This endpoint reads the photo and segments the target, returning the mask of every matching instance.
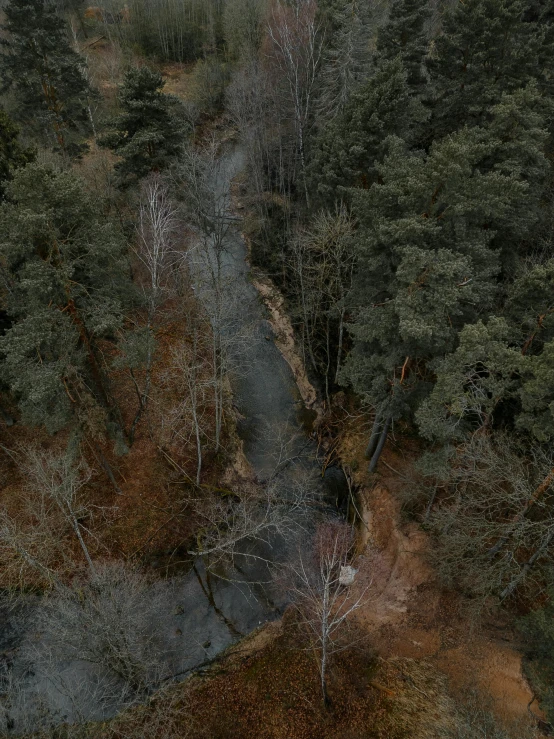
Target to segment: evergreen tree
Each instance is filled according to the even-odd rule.
[[[0,56],[0,71],[5,89],[12,88],[17,96],[19,117],[28,124],[37,121],[43,128],[54,134],[57,145],[62,151],[74,154],[80,150],[72,134],[88,130],[88,97],[91,91],[82,70],[83,61],[69,45],[66,24],[56,13],[53,6],[42,0],[10,0],[4,9],[6,20],[3,29],[7,35],[1,42],[4,51]]]
[[[358,0],[354,0],[346,4],[342,2],[338,8],[328,7],[318,5],[325,29],[325,48],[320,76],[320,84],[317,119],[317,125],[320,131],[332,120],[342,114],[352,95],[368,76],[370,61],[370,40],[371,36],[369,16],[369,8]]]
[[[21,142],[19,138],[19,129],[3,109],[0,108],[0,200],[3,200],[5,192],[5,186],[8,181],[12,179],[14,171],[30,162],[34,159],[35,153],[32,149],[25,147]]]
[[[0,208],[1,227],[0,258],[7,286],[1,295],[3,306],[13,322],[0,339],[1,373],[19,403],[25,422],[43,424],[51,431],[58,430],[72,419],[92,423],[102,406],[114,417],[115,409],[100,358],[98,343],[101,338],[110,337],[122,321],[124,305],[129,296],[129,278],[124,255],[124,244],[118,232],[86,193],[80,180],[69,172],[57,173],[43,166],[32,164],[18,171],[7,189],[8,199]]]
[[[435,39],[433,52],[427,60],[435,91],[431,132],[437,138],[466,124],[479,125],[487,120],[492,107],[500,101],[503,93],[511,93],[534,79],[548,86],[549,64],[545,65],[545,30],[535,23],[524,21],[525,1],[521,0],[468,0],[455,5],[444,17],[442,33]]]
[[[344,195],[338,188],[353,187],[367,188],[376,178],[378,165],[385,151],[385,139],[392,133],[410,141],[413,129],[425,119],[426,114],[422,105],[410,95],[405,72],[399,58],[386,63],[353,94],[343,113],[324,129],[314,144],[311,168],[311,177],[323,200],[331,203]]]
[[[445,442],[462,439],[468,433],[480,427],[494,428],[500,425],[524,431],[541,443],[554,438],[554,260],[550,261],[529,269],[509,287],[507,301],[502,309],[503,317],[492,317],[486,325],[481,321],[467,326],[460,332],[459,345],[453,353],[435,363],[436,381],[430,396],[417,411],[417,418],[420,430],[425,437]]]
[[[464,440],[469,433],[481,428],[491,429],[500,420],[498,414],[504,403],[515,400],[521,385],[521,374],[525,361],[518,347],[510,343],[511,329],[503,318],[492,317],[486,325],[481,321],[462,328],[457,349],[436,364],[436,381],[429,397],[421,405],[416,414],[419,429],[424,437],[445,443]]]
[[[164,82],[161,74],[146,67],[129,69],[122,84],[119,98],[122,112],[113,122],[113,130],[102,138],[101,144],[114,150],[123,159],[114,166],[121,186],[127,186],[143,177],[151,171],[163,170],[182,149],[185,132],[184,117],[179,109],[180,103],[175,97],[162,92]]]
[[[529,356],[524,368],[525,378],[520,392],[522,407],[522,411],[517,419],[518,427],[528,432],[541,443],[550,442],[554,439],[554,339],[544,344],[542,351],[536,355]]]
[[[427,81],[424,62],[428,49],[428,44],[425,27],[430,15],[430,10],[428,0],[392,0],[387,21],[379,30],[377,38],[377,59],[383,59],[390,60],[399,57],[407,73],[407,81],[410,88],[416,90]]]
[[[548,602],[542,607],[535,610],[521,620],[519,625],[526,641],[525,651],[528,659],[526,669],[531,678],[533,686],[538,695],[541,707],[545,712],[548,720],[554,723],[554,588],[551,584],[548,591]]]
[[[493,120],[488,128],[466,128],[433,144],[428,155],[408,151],[404,142],[394,139],[389,142],[390,152],[379,169],[379,181],[369,190],[352,190],[353,207],[361,225],[357,242],[358,262],[353,298],[358,311],[352,329],[356,341],[344,374],[371,403],[396,417],[411,413],[433,382],[433,362],[456,349],[458,334],[464,325],[492,312],[500,293],[498,275],[512,263],[521,237],[537,218],[537,194],[542,191],[546,163],[539,147],[546,139],[542,118],[518,108],[519,124],[511,129],[506,122],[513,111],[513,96],[506,96],[491,113]]]

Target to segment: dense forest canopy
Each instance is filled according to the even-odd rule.
[[[171,546],[212,573],[237,557],[239,542],[285,538],[313,503],[312,493],[285,497],[275,480],[295,456],[282,440],[274,473],[259,475],[255,487],[229,490],[225,471],[235,458],[241,419],[232,398],[239,379],[247,376],[255,330],[245,322],[249,309],[228,270],[236,238],[247,237],[252,265],[280,290],[303,363],[324,407],[319,428],[339,438],[353,418],[364,420],[364,484],[376,483],[391,436],[412,450],[402,504],[430,537],[429,559],[443,586],[459,593],[475,617],[504,608],[523,636],[533,686],[548,719],[554,722],[552,617],[554,520],[554,12],[550,0],[132,0],[87,7],[78,0],[5,0],[1,11],[0,68],[0,444],[6,493],[0,501],[0,586],[8,593],[37,589],[48,602],[41,623],[54,660],[85,659],[100,672],[105,705],[130,705],[160,688],[175,665],[149,635],[152,596],[141,558],[149,547],[161,547],[162,511],[172,523]],[[352,543],[333,529],[320,529],[314,540],[326,588],[351,555]],[[162,482],[147,519],[126,511],[131,525],[118,522],[121,489],[152,490]],[[231,138],[240,149],[241,174],[226,192],[222,152]],[[314,582],[299,575],[287,591],[305,622]],[[124,628],[115,647],[107,636],[119,618],[149,645],[131,646]],[[328,702],[326,635],[318,663],[325,706]],[[341,555],[329,558],[320,532],[342,543]],[[109,609],[114,589],[122,591],[122,609]]]

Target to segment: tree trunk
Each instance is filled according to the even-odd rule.
[[[365,451],[364,455],[366,459],[370,459],[374,452],[379,438],[380,433],[381,421],[381,415],[378,411],[376,413],[369,441]]]
[[[95,569],[87,547],[82,537],[79,524],[74,513],[72,509],[68,504],[69,517],[70,521],[83,551],[91,572],[95,574]]]
[[[503,600],[510,595],[511,595],[521,581],[524,580],[530,570],[539,558],[546,550],[554,538],[554,527],[553,527],[544,541],[532,556],[523,566],[520,571],[516,576],[502,592],[499,599]]]
[[[388,416],[383,427],[377,446],[374,452],[369,465],[369,471],[370,473],[374,472],[383,449],[388,435],[388,433],[392,420],[391,416]]]

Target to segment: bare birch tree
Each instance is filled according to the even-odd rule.
[[[297,151],[300,165],[306,203],[309,208],[310,200],[306,177],[306,142],[316,100],[316,87],[323,49],[324,31],[318,17],[316,0],[296,0],[286,3],[281,0],[275,0],[270,10],[267,31],[270,42],[270,59],[279,72],[284,91],[283,103],[291,111]]]
[[[146,325],[133,336],[128,335],[123,343],[128,367],[138,399],[138,409],[133,420],[129,436],[129,443],[133,443],[137,425],[146,410],[150,393],[155,344],[154,337],[156,315],[161,306],[171,293],[172,279],[176,270],[183,263],[183,256],[179,249],[179,224],[178,209],[170,198],[168,186],[159,174],[153,173],[143,181],[140,194],[136,243],[134,251],[146,274],[143,289],[147,310]],[[144,386],[140,389],[134,370],[141,365],[144,370]]]
[[[327,684],[329,661],[333,654],[352,646],[352,639],[346,633],[351,617],[363,605],[367,588],[361,592],[352,585],[355,571],[348,565],[353,543],[351,527],[343,521],[321,523],[314,538],[312,551],[307,554],[301,553],[297,564],[288,565],[287,589],[300,623],[307,634],[317,662],[323,700],[326,705],[330,703]]]

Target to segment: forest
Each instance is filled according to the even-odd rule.
[[[533,739],[554,733],[554,2],[545,0],[107,0],[95,7],[80,0],[2,0],[0,7],[0,735],[49,738],[166,739]]]

